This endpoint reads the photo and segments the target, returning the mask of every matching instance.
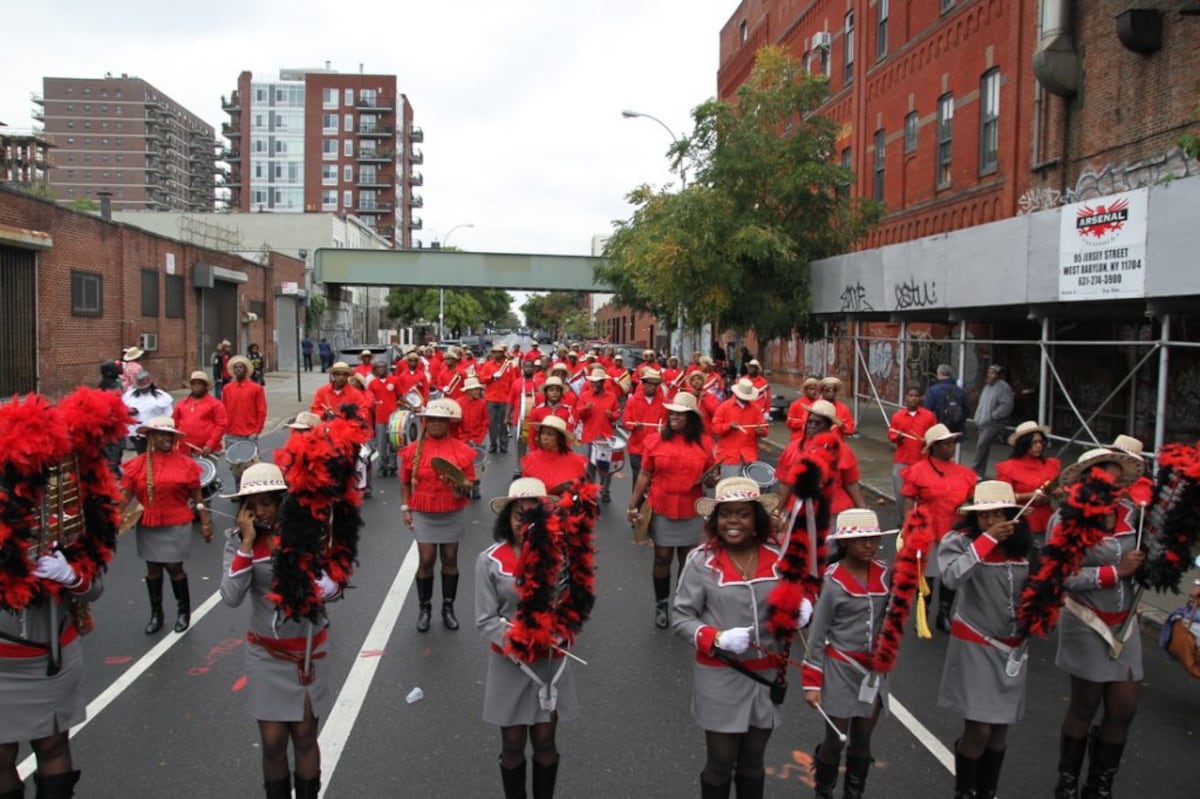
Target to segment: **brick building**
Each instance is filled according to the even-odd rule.
[[[231,206],[242,211],[299,212],[344,212],[372,220],[374,230],[400,248],[412,247],[412,231],[422,229],[422,219],[413,217],[413,209],[423,207],[423,198],[413,190],[423,184],[423,175],[413,169],[423,163],[423,152],[415,146],[423,141],[423,130],[413,125],[413,109],[406,96],[397,91],[395,75],[343,74],[327,69],[323,70],[284,69],[275,80],[257,79],[247,70],[238,75],[237,89],[221,103],[231,120],[221,128],[231,144],[224,157],[230,164]]]
[[[39,108],[33,114],[56,145],[55,167],[48,184],[58,200],[97,199],[98,192],[111,192],[114,207],[131,210],[212,210],[216,201],[217,143],[212,126],[143,79],[124,75],[97,79],[44,77],[42,94],[32,97]]]
[[[0,184],[23,188],[43,188],[47,186],[50,171],[53,167],[49,154],[54,142],[40,130],[20,130],[9,128],[0,122]]]
[[[598,338],[606,339],[615,345],[633,346],[644,349],[661,347],[659,321],[655,316],[627,308],[614,306],[611,301],[597,309],[593,316],[593,334]]]
[[[169,390],[181,387],[192,370],[205,367],[216,342],[227,337],[241,353],[252,342],[260,344],[270,369],[276,362],[276,337],[294,332],[297,301],[281,291],[284,283],[304,284],[304,260],[269,251],[254,259],[208,249],[79,212],[8,189],[0,188],[0,373],[0,397],[35,390],[55,396],[82,384],[96,384],[102,360],[119,358],[123,347],[137,344],[148,351],[142,361],[159,386]]]

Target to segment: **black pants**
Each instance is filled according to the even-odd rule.
[[[303,353],[303,362],[305,371],[313,371],[313,362],[312,353]]]

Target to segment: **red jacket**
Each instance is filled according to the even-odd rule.
[[[185,442],[198,448],[208,447],[214,452],[219,452],[222,448],[222,439],[228,426],[228,417],[225,405],[210,394],[206,394],[202,399],[197,400],[190,395],[175,404],[172,415],[176,428],[185,433]]]
[[[565,453],[551,452],[539,449],[531,449],[527,455],[522,458],[520,463],[522,476],[541,479],[549,490],[553,490],[556,486],[582,478],[586,472],[587,460],[581,455],[571,452]]]
[[[572,406],[563,401],[552,407],[543,401],[531,410],[529,416],[529,425],[531,432],[529,443],[529,450],[539,449],[535,429],[544,419],[551,415],[555,415],[563,419],[567,424],[567,430],[573,430],[576,424],[576,420]]]
[[[150,502],[147,473],[148,453],[142,453],[124,464],[121,486],[139,500],[144,508],[140,523],[147,527],[161,527],[190,524],[193,518],[193,509],[188,505],[192,490],[200,488],[200,469],[196,460],[180,451],[176,450],[166,454],[158,453],[153,454],[153,469],[154,499]]]
[[[348,383],[340,392],[335,391],[332,382],[318,388],[314,395],[313,401],[310,407],[310,411],[323,418],[326,411],[331,411],[337,416],[342,416],[341,405],[352,403],[358,406],[360,419],[364,420],[364,424],[369,424],[371,419],[371,412],[372,398]]]
[[[791,403],[788,409],[785,424],[791,432],[789,441],[796,441],[804,436],[806,426],[812,402],[807,396],[802,396]]]
[[[848,443],[834,435],[833,439],[839,441],[835,471],[828,476],[823,486],[823,492],[830,503],[830,513],[836,513],[853,507],[854,503],[844,486],[859,482],[861,478],[857,457]],[[776,478],[780,484],[790,486],[794,483],[802,454],[821,446],[818,436],[818,442],[807,441],[803,439],[795,441],[785,448],[778,461],[776,473]]]
[[[598,439],[612,436],[614,432],[613,424],[619,416],[619,402],[617,390],[609,388],[599,395],[595,394],[590,385],[582,392],[575,410],[583,424],[583,430],[580,439],[582,443],[591,443]]]
[[[713,414],[712,431],[717,438],[716,459],[723,464],[751,463],[758,460],[758,439],[767,436],[768,429],[762,421],[761,407],[758,402],[745,402],[734,397],[721,403]],[[740,426],[744,429],[734,429],[735,424]]]
[[[398,381],[395,376],[388,376],[383,378],[376,378],[367,385],[367,392],[373,400],[373,416],[375,424],[386,424],[392,415],[397,409],[401,394]]]
[[[894,454],[894,462],[907,465],[917,462],[922,456],[925,432],[937,423],[936,414],[918,405],[917,411],[911,413],[905,408],[900,409],[891,417],[888,435],[889,440],[897,444]]]
[[[228,417],[227,434],[237,436],[255,436],[261,433],[266,420],[267,411],[265,393],[262,387],[248,378],[241,380],[232,380],[222,388],[222,398]]]
[[[641,468],[651,475],[649,498],[653,513],[674,519],[691,519],[697,516],[694,505],[696,500],[704,495],[704,486],[700,483],[704,473],[714,465],[713,442],[708,436],[703,436],[698,444],[686,442],[682,435],[674,435],[670,441],[665,441],[657,434],[652,434],[647,439]]]
[[[473,444],[481,444],[488,431],[487,404],[482,398],[471,398],[464,393],[458,400],[462,410],[463,417],[455,433],[458,438]]]
[[[493,359],[480,364],[475,368],[479,380],[485,387],[485,400],[490,403],[508,403],[510,394],[512,383],[521,370],[513,363],[504,361],[498,363]]]
[[[855,434],[856,430],[856,422],[848,406],[839,400],[835,400],[833,403],[839,419],[842,423],[841,427],[834,428],[844,436],[851,436]]]
[[[465,507],[469,501],[468,497],[458,495],[434,472],[431,462],[434,457],[443,458],[458,467],[467,479],[473,482],[476,478],[474,466],[476,451],[458,438],[448,435],[439,439],[426,437],[403,448],[399,454],[401,465],[401,483],[412,487],[414,463],[418,447],[420,448],[420,463],[416,469],[416,486],[409,498],[409,505],[413,511],[429,513],[449,512]]]
[[[413,390],[421,395],[422,401],[427,400],[429,389],[428,373],[419,363],[415,371],[411,370],[405,362],[398,368],[394,377],[397,383],[397,397],[401,398]]]
[[[667,415],[661,393],[657,392],[648,400],[640,390],[627,399],[623,417],[623,425],[629,433],[628,442],[628,453],[632,455],[640,455],[644,453],[648,438],[659,433],[666,420]]]

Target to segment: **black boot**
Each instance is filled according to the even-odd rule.
[[[418,632],[426,632],[430,629],[433,587],[434,577],[419,577],[415,578],[419,603],[419,612],[417,626]]]
[[[857,756],[846,752],[846,767],[843,792],[843,799],[860,799],[864,795],[868,772],[873,760],[870,756]]]
[[[317,799],[320,791],[321,784],[319,771],[316,777],[309,779],[302,778],[297,774],[293,774],[295,789],[295,799]]]
[[[761,774],[754,776],[749,776],[737,774],[734,781],[737,799],[763,799],[765,783],[765,776]]]
[[[1087,748],[1087,740],[1083,738],[1077,738],[1069,737],[1064,734],[1060,736],[1060,755],[1058,767],[1058,779],[1054,794],[1054,799],[1078,799],[1079,777]]]
[[[74,787],[79,780],[81,772],[77,770],[55,775],[43,776],[35,772],[34,779],[37,799],[69,799],[74,796]]]
[[[938,588],[938,611],[935,624],[939,631],[949,634],[951,629],[951,615],[956,591],[948,589],[943,582]]]
[[[7,792],[0,794],[0,799],[24,799],[25,795],[25,785],[23,782],[19,787]]]
[[[151,617],[143,630],[146,635],[156,634],[163,626],[163,618],[162,597],[163,577],[154,578],[146,577],[145,582],[150,601]]]
[[[443,572],[441,576],[442,582],[443,603],[441,613],[444,626],[450,630],[458,630],[460,626],[455,614],[454,605],[460,575],[449,575]]]
[[[186,574],[183,579],[170,581],[173,594],[177,602],[177,619],[174,626],[175,633],[182,633],[190,627],[190,589]]]
[[[985,749],[979,761],[978,774],[976,785],[979,799],[995,799],[1002,766],[1006,750],[999,750]]]
[[[518,766],[511,768],[505,768],[502,764],[500,768],[505,799],[526,799],[526,761],[523,760]]]
[[[670,612],[668,600],[656,600],[655,621],[655,626],[660,629],[664,629],[670,626]]]
[[[559,765],[559,760],[557,759],[552,764],[544,765],[534,760],[532,771],[532,799],[553,799]]]
[[[264,782],[264,788],[267,799],[291,799],[292,795],[292,789],[290,776],[277,780]]]
[[[956,747],[954,754],[955,758],[955,790],[954,795],[955,799],[974,799],[978,797],[977,787],[979,780],[979,774],[981,762],[979,758],[969,758],[958,752]]]
[[[706,782],[702,772],[700,777],[701,795],[701,799],[728,799],[732,783],[728,781],[720,785],[716,785]]]
[[[820,759],[820,749],[819,745],[813,756],[814,787],[816,799],[832,799],[836,788],[840,762],[840,758],[832,763],[826,763]]]
[[[1081,793],[1081,799],[1109,799],[1113,796],[1112,785],[1120,764],[1125,745],[1107,742],[1094,738],[1090,754],[1087,781]]]

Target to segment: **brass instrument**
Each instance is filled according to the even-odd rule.
[[[50,467],[47,481],[39,512],[39,532],[36,551],[31,557],[34,561],[54,549],[68,544],[84,530],[84,522],[78,460],[77,456],[71,456],[60,463]],[[48,602],[50,628],[48,637],[49,657],[46,675],[53,676],[59,672],[62,664],[59,626],[60,610],[57,600],[50,596]],[[72,611],[80,624],[86,624],[90,613],[81,602],[79,608]]]

